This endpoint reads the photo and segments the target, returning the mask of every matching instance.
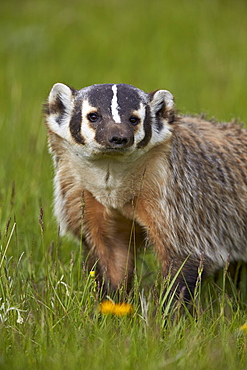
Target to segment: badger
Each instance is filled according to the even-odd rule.
[[[76,90],[58,82],[52,87],[45,109],[49,146],[54,162],[55,173],[54,182],[54,212],[62,234],[71,233],[82,242],[85,247],[89,269],[95,268],[97,280],[106,292],[115,291],[121,286],[130,288],[134,270],[136,250],[148,244],[153,246],[158,257],[164,278],[169,275],[175,281],[174,286],[177,296],[183,291],[184,299],[189,300],[194,291],[198,276],[199,267],[203,264],[202,278],[213,273],[228,261],[247,261],[247,131],[235,122],[217,123],[198,116],[182,116],[175,111],[173,95],[167,89],[148,93],[128,84],[98,84]]]

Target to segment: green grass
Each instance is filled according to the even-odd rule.
[[[202,292],[192,306],[195,313],[193,317],[186,313],[179,319],[169,314],[165,321],[160,308],[160,280],[156,261],[149,252],[140,260],[131,301],[135,311],[128,317],[101,316],[98,309],[100,297],[94,280],[87,274],[82,257],[83,247],[68,239],[59,237],[56,224],[52,214],[52,162],[47,150],[46,135],[42,114],[42,106],[54,82],[64,82],[78,89],[94,83],[121,82],[133,84],[147,91],[163,88],[174,93],[179,110],[183,113],[205,113],[220,120],[230,120],[234,117],[247,123],[246,99],[247,61],[247,45],[246,0],[213,0],[165,1],[153,0],[85,0],[81,1],[35,0],[2,0],[0,7],[0,144],[0,300],[0,369],[78,369],[210,369],[243,369],[247,367],[247,335],[238,329],[246,322],[246,271],[242,271],[240,287],[223,272],[217,281],[210,281],[201,287]],[[146,301],[148,307],[147,312],[141,308]]]

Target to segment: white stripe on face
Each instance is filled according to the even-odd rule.
[[[111,104],[111,108],[112,116],[113,118],[116,123],[121,123],[121,119],[118,111],[119,107],[118,108],[117,91],[117,85],[114,85],[112,86],[113,96]]]

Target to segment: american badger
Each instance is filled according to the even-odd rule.
[[[182,289],[187,300],[192,293],[197,280],[199,264],[203,261],[203,276],[208,275],[224,265],[227,260],[247,260],[247,131],[234,123],[214,123],[197,117],[179,116],[175,113],[173,97],[169,91],[161,90],[148,94],[137,88],[124,84],[106,84],[89,86],[78,91],[58,82],[52,88],[46,106],[46,119],[50,150],[54,158],[55,176],[54,183],[55,213],[62,234],[70,232],[85,243],[89,268],[96,266],[96,275],[106,291],[115,290],[122,284],[129,287],[134,267],[134,255],[136,247],[144,242],[153,245],[159,258],[164,276],[169,274],[174,277],[182,264],[186,261],[176,280],[177,293]]]

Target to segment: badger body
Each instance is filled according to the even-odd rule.
[[[57,83],[51,90],[46,107],[46,119],[50,150],[54,157],[55,176],[54,180],[55,212],[62,234],[69,232],[84,242],[89,268],[96,266],[96,278],[104,284],[105,290],[115,290],[122,284],[130,285],[134,267],[134,254],[137,246],[147,243],[153,245],[159,258],[164,276],[169,273],[173,278],[182,264],[186,261],[176,280],[175,289],[183,290],[187,300],[192,293],[197,280],[199,267],[203,261],[203,275],[208,275],[224,265],[228,259],[247,261],[247,131],[234,123],[214,123],[198,117],[184,117],[176,115],[172,94],[164,89],[148,94],[132,86],[123,84],[107,84],[90,86],[78,91]]]

